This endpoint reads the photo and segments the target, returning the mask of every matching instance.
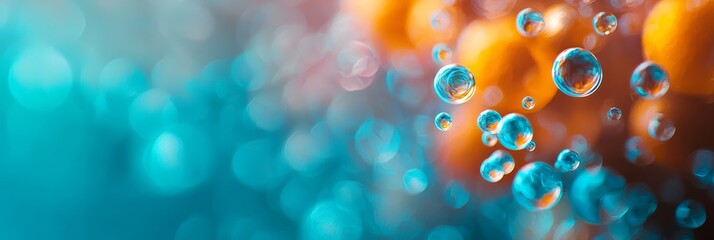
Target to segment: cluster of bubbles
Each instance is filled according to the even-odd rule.
[[[515,167],[515,162],[513,157],[508,152],[501,150],[496,150],[486,159],[482,163],[480,168],[480,172],[482,176],[486,181],[491,182],[497,182],[501,180],[503,176],[508,174],[512,172]]]

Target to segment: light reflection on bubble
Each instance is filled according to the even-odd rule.
[[[497,131],[499,142],[505,147],[512,150],[520,150],[526,148],[527,144],[530,143],[533,137],[533,130],[530,123],[526,117],[522,115],[514,113],[512,113],[503,117],[499,122]]]
[[[562,195],[562,189],[563,185],[561,180],[553,168],[546,164],[541,162],[532,162],[522,167],[515,176],[512,187],[512,192],[515,199],[521,206],[528,210],[533,211],[544,210],[549,209],[556,205],[560,200]]]
[[[560,91],[569,96],[574,97],[586,97],[594,93],[600,86],[602,79],[602,70],[598,61],[593,54],[587,50],[579,48],[571,48],[563,51],[557,56],[553,64],[552,73],[553,80]]]
[[[476,89],[474,77],[470,70],[463,66],[454,64],[450,64],[441,68],[434,77],[434,89],[437,96],[446,103],[455,104],[462,104],[470,100],[475,93]]]

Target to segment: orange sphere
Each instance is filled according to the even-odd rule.
[[[695,95],[711,96],[714,92],[714,1],[702,1],[701,6],[694,6],[693,1],[671,0],[662,0],[653,8],[644,25],[642,41],[645,58],[659,64],[666,69],[670,77],[671,91]]]

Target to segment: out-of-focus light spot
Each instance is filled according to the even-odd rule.
[[[177,3],[173,2],[167,2],[160,7],[158,15],[159,23],[158,27],[160,32],[169,39],[173,39],[177,37],[193,41],[206,41],[213,31],[215,21],[210,11],[201,5],[195,2],[188,1],[188,2]],[[185,17],[187,16],[192,16],[189,18]]]
[[[628,223],[632,225],[642,225],[657,208],[658,203],[656,198],[649,190],[646,186],[639,185],[629,188],[626,192],[627,196],[627,204],[629,205],[630,209],[625,216]]]
[[[661,141],[666,141],[670,139],[674,135],[676,131],[673,121],[669,118],[660,113],[653,116],[650,120],[647,127],[648,133],[652,138]]]
[[[492,107],[497,105],[501,102],[503,98],[503,94],[499,87],[495,86],[489,86],[483,90],[484,105],[488,107]]]
[[[509,13],[513,8],[516,2],[515,0],[473,0],[472,3],[473,6],[478,13],[490,19],[494,19],[502,16]]]
[[[357,91],[362,90],[371,85],[375,77],[375,73],[379,70],[380,64],[379,60],[375,52],[370,47],[363,43],[355,41],[345,46],[338,54],[337,59],[340,72],[343,77],[338,79],[340,84],[346,91]]]
[[[236,84],[248,90],[253,91],[262,88],[266,83],[269,76],[267,68],[262,61],[253,51],[246,51],[236,57],[231,66],[231,77]]]
[[[48,1],[34,0],[17,2],[12,5],[11,17],[16,17],[19,25],[19,30],[25,34],[37,38],[55,42],[68,42],[76,40],[84,33],[86,26],[86,18],[84,12],[75,1],[65,0]]]
[[[551,166],[541,162],[532,162],[522,167],[515,176],[512,186],[512,192],[515,199],[521,206],[528,210],[534,211],[550,209],[560,201],[562,194],[562,189],[563,185],[560,177]]]
[[[357,131],[355,135],[355,147],[360,155],[366,162],[373,163],[383,163],[387,162],[396,156],[401,143],[401,137],[399,131],[392,125],[383,121],[371,119],[364,122]]]
[[[553,234],[553,239],[556,240],[574,239],[576,236],[574,229],[576,225],[576,220],[573,218],[568,218],[561,221],[556,228]]]
[[[133,98],[146,89],[147,81],[147,77],[141,69],[139,65],[133,61],[128,59],[120,58],[111,61],[104,66],[99,77],[99,86],[101,90],[101,95],[103,100],[106,105],[108,111],[117,113],[126,112]]]
[[[700,149],[695,151],[692,157],[692,174],[698,179],[700,183],[707,185],[712,184],[714,180],[712,176],[714,171],[714,153],[707,149]]]
[[[70,94],[73,86],[73,74],[69,64],[63,55],[52,47],[41,44],[32,44],[24,47],[9,68],[8,79],[9,90],[12,95],[20,104],[29,109],[43,111],[54,109],[61,105],[66,101]]]
[[[569,196],[574,212],[582,219],[586,222],[592,224],[600,224],[609,222],[611,220],[605,217],[601,214],[604,210],[601,201],[606,194],[611,194],[622,193],[625,188],[625,179],[605,168],[601,168],[591,171],[580,171],[573,182],[570,187]]]
[[[461,182],[451,181],[447,185],[444,194],[444,199],[448,206],[457,209],[461,208],[468,203],[470,198],[470,194]]]
[[[204,182],[210,175],[213,167],[212,156],[208,139],[200,132],[189,126],[180,125],[167,130],[156,137],[154,141],[149,144],[141,161],[140,167],[150,186],[154,187],[159,193],[166,194],[176,194],[184,192],[193,188]]]
[[[706,220],[706,209],[699,202],[692,200],[685,200],[676,207],[675,215],[677,222],[680,226],[692,229],[700,227]]]
[[[248,142],[237,148],[233,155],[232,164],[233,173],[241,183],[253,189],[261,191],[267,191],[279,186],[285,179],[290,171],[284,160],[283,160],[279,151],[275,151],[272,146],[278,143],[268,138],[261,139]]]
[[[180,224],[175,234],[174,239],[177,240],[208,239],[213,239],[216,237],[216,233],[215,228],[211,220],[206,216],[197,215],[199,216],[193,216],[186,219]]]
[[[152,89],[143,93],[135,98],[129,109],[129,123],[137,134],[144,137],[150,137],[156,134],[166,127],[174,124],[177,120],[177,110],[172,100],[170,95],[163,91],[156,89]]]
[[[360,239],[363,231],[362,221],[359,215],[352,211],[342,208],[333,201],[324,201],[316,204],[312,210],[306,216],[302,223],[301,233],[302,239],[342,239],[346,240],[355,239]]]
[[[636,165],[641,166],[648,165],[654,161],[654,157],[649,151],[644,144],[643,140],[637,136],[633,136],[628,139],[625,144],[625,156],[628,161]]]
[[[515,217],[511,222],[509,229],[514,239],[525,239],[529,238],[538,239],[543,239],[553,226],[554,220],[553,214],[551,210],[538,211],[518,210]]]
[[[316,175],[322,169],[326,159],[323,148],[327,148],[331,147],[318,140],[319,135],[312,135],[309,131],[301,129],[296,129],[287,139],[283,147],[283,155],[289,165],[294,169],[308,176]]]
[[[456,228],[452,226],[446,225],[442,225],[437,227],[430,231],[428,235],[427,240],[463,240],[464,238],[461,232]]]
[[[424,99],[428,89],[420,86],[421,78],[421,74],[411,72],[411,70],[402,71],[404,70],[394,69],[387,70],[385,82],[386,80],[387,89],[391,95],[398,99],[402,103],[411,107],[419,107]]]
[[[426,174],[422,170],[414,168],[416,169],[411,169],[405,172],[402,179],[404,190],[411,195],[415,195],[420,193],[424,191],[427,187],[429,183]]]
[[[285,116],[284,109],[279,95],[267,93],[263,93],[253,98],[246,106],[246,113],[248,117],[258,128],[269,131],[275,131],[281,129],[285,123]]]
[[[680,201],[684,198],[684,185],[679,178],[671,178],[664,182],[660,187],[660,198],[663,202],[670,203],[674,204]]]
[[[296,177],[285,184],[280,192],[279,200],[281,209],[286,216],[292,220],[296,221],[300,221],[317,198],[316,197],[321,189],[318,183],[311,181],[308,179],[300,177]]]
[[[354,211],[360,211],[366,208],[367,202],[366,202],[369,197],[369,193],[365,186],[358,182],[354,181],[340,181],[335,184],[332,189],[333,196],[338,205],[347,209],[350,209]]]

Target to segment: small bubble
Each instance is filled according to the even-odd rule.
[[[602,12],[600,12],[593,17],[592,21],[593,27],[596,33],[603,36],[608,35],[615,31],[617,27],[617,18],[613,14]]]
[[[474,77],[470,70],[463,66],[454,64],[450,64],[443,67],[438,71],[434,78],[434,89],[438,97],[444,101],[451,104],[461,104],[471,99],[476,90]]]
[[[533,109],[535,105],[535,101],[532,97],[528,96],[527,96],[522,99],[522,104],[523,108],[529,110]]]
[[[432,55],[434,63],[441,65],[449,64],[452,62],[453,50],[445,44],[441,43],[434,45],[432,49]]]
[[[498,132],[498,137],[499,141],[502,145],[508,149],[513,150],[519,150],[524,149],[527,145],[532,140],[533,136],[533,131],[530,123],[526,117],[522,115],[514,113],[512,113],[503,117],[499,123]]]
[[[668,118],[662,114],[658,113],[649,121],[648,126],[648,132],[651,137],[659,141],[666,141],[670,139],[675,133],[676,129],[673,122]]]
[[[570,149],[563,149],[558,155],[554,165],[556,170],[560,172],[569,172],[574,170],[578,168],[580,164],[580,157],[577,152]]]
[[[615,121],[620,120],[622,116],[622,112],[619,108],[615,107],[611,107],[608,111],[608,119]]]
[[[699,202],[692,200],[685,200],[677,206],[675,214],[677,222],[680,226],[687,228],[694,229],[700,227],[706,220],[706,210]]]
[[[493,147],[494,146],[498,143],[498,139],[496,135],[488,132],[483,132],[482,135],[482,140],[484,145],[489,147]]]
[[[531,142],[527,144],[526,149],[527,151],[532,152],[536,149],[536,143],[533,141],[531,141]]]
[[[403,186],[406,192],[412,195],[418,194],[422,192],[427,188],[428,184],[428,179],[426,175],[422,170],[414,168],[415,169],[411,169],[404,173],[403,178]]]
[[[515,176],[512,187],[512,194],[518,203],[525,208],[532,211],[550,209],[558,203],[562,195],[562,187],[563,185],[561,180],[552,167],[547,164],[540,162],[532,162],[522,167]]]
[[[452,118],[449,113],[441,112],[437,114],[434,121],[436,128],[442,131],[448,131],[450,128],[452,124]]]
[[[580,48],[571,48],[563,51],[557,56],[554,62],[552,70],[552,76],[555,83],[559,90],[565,94],[572,97],[586,97],[594,93],[600,86],[602,78],[602,70],[598,61],[592,53],[587,50]]]
[[[545,24],[542,13],[538,11],[531,8],[527,8],[520,11],[517,16],[516,25],[519,32],[522,35],[529,38],[537,36],[544,28]]]
[[[477,124],[480,130],[484,132],[492,133],[496,133],[497,129],[498,129],[498,125],[501,120],[502,119],[500,114],[496,111],[494,110],[488,109],[483,111],[482,111],[479,115],[477,119]]]
[[[670,86],[668,74],[662,67],[650,61],[647,61],[640,64],[633,72],[630,81],[630,85],[632,89],[637,95],[646,99],[656,99],[666,94]]]

